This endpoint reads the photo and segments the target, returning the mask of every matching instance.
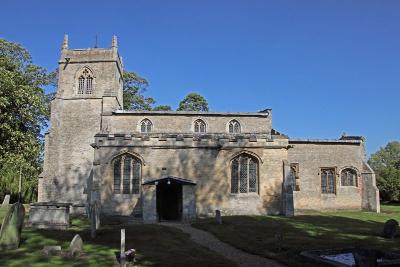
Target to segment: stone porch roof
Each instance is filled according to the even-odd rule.
[[[143,185],[147,185],[154,184],[157,182],[163,181],[166,180],[172,180],[181,184],[188,185],[196,185],[196,183],[189,179],[179,177],[171,176],[166,176],[156,179],[154,179],[144,182]]]

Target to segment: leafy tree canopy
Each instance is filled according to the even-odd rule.
[[[167,105],[161,105],[154,107],[153,110],[156,111],[170,111],[172,110],[171,106]]]
[[[380,191],[381,197],[386,200],[393,201],[393,200],[398,201],[400,200],[400,141],[394,141],[388,143],[386,147],[382,148],[371,156],[368,162],[374,170],[376,174],[377,181],[377,185]]]
[[[124,97],[123,104],[123,108],[129,110],[151,110],[153,105],[156,101],[151,97],[145,97],[143,94],[146,90],[148,86],[148,81],[140,76],[133,72],[125,71],[123,75],[123,99]]]
[[[208,111],[209,109],[208,104],[205,98],[199,94],[191,92],[179,103],[178,111]]]
[[[17,193],[18,178],[20,168],[22,168],[24,180],[24,187],[25,195],[34,195],[37,183],[37,177],[41,170],[40,155],[42,144],[42,137],[40,133],[41,129],[45,126],[49,115],[49,107],[43,87],[50,84],[54,78],[54,74],[50,74],[43,68],[32,63],[32,59],[28,51],[20,45],[0,38],[0,193]]]

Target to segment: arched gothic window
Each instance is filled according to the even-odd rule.
[[[116,194],[140,194],[141,166],[141,161],[132,155],[127,154],[117,157],[119,158],[114,159],[113,163],[114,171],[114,183],[113,192]]]
[[[231,166],[231,193],[241,193],[258,192],[258,161],[253,157],[246,154],[242,154],[233,159]]]
[[[344,186],[358,186],[357,183],[357,172],[353,169],[349,168],[345,168],[347,169],[342,170],[341,175],[341,185]]]
[[[237,134],[241,132],[241,128],[240,124],[237,120],[233,120],[229,122],[229,133],[233,134]]]
[[[152,130],[152,123],[149,119],[145,119],[141,121],[141,132],[144,133],[150,133]]]
[[[79,74],[78,83],[78,94],[92,94],[93,90],[93,75],[91,71],[87,68],[84,68],[80,76]]]
[[[204,121],[200,119],[199,119],[194,122],[194,132],[197,133],[206,133],[206,125]]]
[[[336,192],[336,173],[334,168],[323,168],[325,169],[321,169],[321,192],[325,194],[335,194]]]

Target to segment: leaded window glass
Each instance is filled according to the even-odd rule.
[[[116,194],[140,194],[141,167],[141,161],[135,157],[128,154],[127,155],[123,155],[114,160],[114,185],[113,192]]]
[[[241,193],[258,192],[258,163],[256,159],[246,154],[242,154],[237,157],[232,161],[231,168],[231,193]]]
[[[123,194],[129,194],[130,192],[130,185],[131,167],[131,157],[128,157],[128,156],[124,158],[123,178]]]
[[[335,169],[333,168],[329,168],[325,169],[321,169],[321,192],[324,193],[328,194],[332,194],[336,193],[336,178]]]
[[[81,76],[80,76],[78,80],[78,94],[84,94],[85,81],[85,77]]]
[[[149,119],[145,119],[141,121],[141,132],[144,133],[150,133],[152,130],[152,123]]]
[[[240,162],[239,174],[240,184],[240,193],[246,193],[248,190],[247,186],[248,182],[248,163],[249,159],[246,157],[241,157],[239,162]]]
[[[237,158],[233,160],[231,166],[231,193],[238,193],[238,179],[239,163],[239,159]]]
[[[249,158],[249,192],[257,192],[257,164],[254,159]]]
[[[194,132],[197,133],[206,133],[206,125],[204,121],[200,119],[194,122]]]
[[[354,169],[348,168],[341,171],[341,185],[344,186],[358,186],[357,179],[357,173]]]
[[[140,188],[140,183],[141,169],[141,165],[139,161],[135,160],[133,163],[133,167],[132,184],[132,194],[139,194]]]
[[[121,193],[120,187],[121,185],[121,160],[122,159],[118,158],[114,161],[114,186],[113,190],[115,194],[117,194]]]
[[[88,94],[92,94],[93,84],[93,78],[89,76],[88,78],[87,76],[86,85],[86,93]]]
[[[233,134],[237,134],[241,132],[241,127],[238,121],[234,120],[233,120],[229,122],[229,133]]]

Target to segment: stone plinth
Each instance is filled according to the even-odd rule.
[[[65,203],[43,202],[38,203],[32,203],[30,208],[28,226],[41,229],[67,229],[70,225],[70,207],[73,203]]]

